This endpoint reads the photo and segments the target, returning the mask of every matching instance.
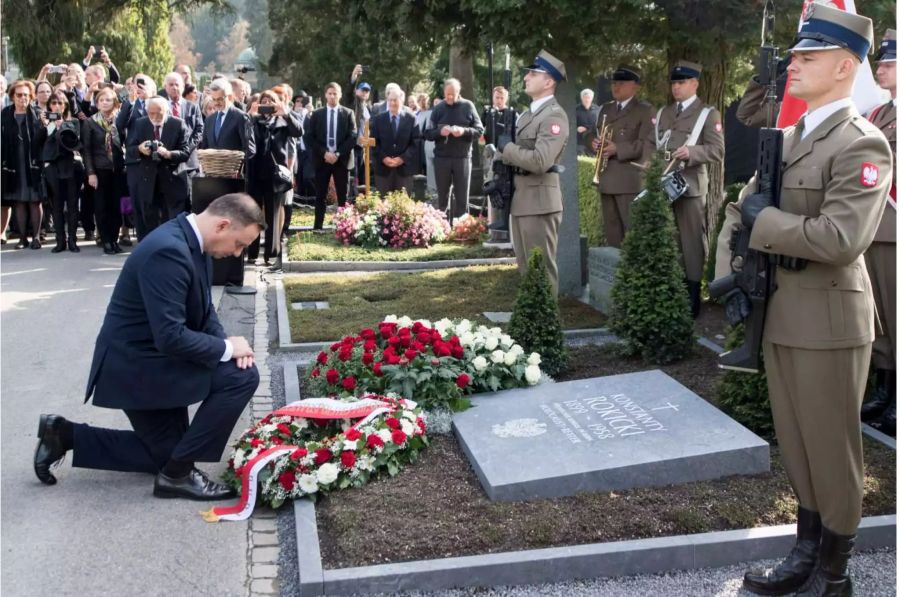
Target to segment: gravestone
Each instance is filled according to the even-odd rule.
[[[512,312],[494,312],[488,311],[483,313],[486,318],[493,323],[509,323],[511,319]]]
[[[589,301],[592,306],[605,314],[609,315],[612,307],[611,294],[616,272],[620,261],[620,250],[613,247],[593,247],[588,250],[589,272]]]
[[[659,486],[769,471],[769,444],[664,373],[656,370],[551,384],[474,396],[471,409],[454,415],[454,430],[490,500],[512,500],[568,496],[583,492]]]

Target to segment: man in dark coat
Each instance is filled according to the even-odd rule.
[[[39,425],[39,441],[34,458],[34,471],[41,482],[50,485],[57,483],[49,468],[72,450],[74,467],[155,474],[154,496],[215,501],[231,496],[232,490],[211,480],[193,465],[198,461],[218,463],[234,426],[260,382],[253,351],[244,337],[226,337],[211,300],[211,257],[238,256],[264,226],[262,214],[255,202],[246,194],[231,194],[216,199],[201,214],[181,214],[150,233],[129,256],[117,281],[95,346],[85,401],[93,397],[94,406],[123,410],[134,430],[114,430],[73,423],[58,415],[41,415]],[[191,422],[188,417],[188,405],[202,402]]]
[[[203,129],[203,136],[200,145],[201,149],[213,149],[236,150],[244,151],[246,160],[251,159],[255,154],[256,149],[252,122],[247,114],[234,107],[233,90],[230,82],[225,78],[213,80],[210,84],[207,94],[216,111],[207,117]]]

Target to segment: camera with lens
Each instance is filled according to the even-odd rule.
[[[59,144],[63,149],[73,152],[80,148],[80,133],[81,129],[79,121],[75,120],[65,120],[59,126],[59,130],[57,136]]]
[[[56,112],[47,112],[46,115],[47,120],[50,122],[56,121],[61,119],[62,115],[60,113]]]
[[[150,156],[152,160],[156,162],[161,161],[161,157],[158,152],[160,145],[159,141],[155,140],[147,141],[151,153]]]
[[[249,72],[254,72],[257,70],[253,67],[245,66],[241,66],[234,69],[236,73],[245,74]]]

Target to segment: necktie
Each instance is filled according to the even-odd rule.
[[[159,142],[160,136],[160,127],[155,125],[154,130],[154,139]]]
[[[144,107],[143,102],[141,99],[137,99],[135,104],[135,108],[140,115],[144,115]]]
[[[219,136],[222,126],[224,119],[224,111],[218,111],[217,113],[214,132],[215,140],[218,141]]]
[[[617,108],[616,112],[617,114],[621,112],[622,108],[622,104],[621,103],[617,103]]]
[[[328,146],[329,150],[333,152],[336,149],[335,144],[336,137],[335,128],[335,117],[333,108],[328,108]]]
[[[796,135],[797,141],[801,140],[805,137],[807,132],[805,129],[805,115],[800,117],[795,126]]]
[[[398,119],[396,115],[392,115],[391,120],[392,118],[392,124],[393,132],[395,136],[397,135],[398,127]]]
[[[676,112],[676,117],[680,115],[682,113],[683,109],[683,104],[680,102],[678,102]]]
[[[180,112],[179,103],[177,100],[173,100],[172,103],[172,112],[173,116],[181,118],[180,117]]]

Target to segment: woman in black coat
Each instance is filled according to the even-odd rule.
[[[10,86],[9,93],[12,103],[0,112],[0,146],[0,155],[2,159],[2,203],[5,214],[3,234],[5,236],[9,207],[14,207],[19,231],[21,236],[16,248],[20,249],[30,247],[37,250],[42,246],[39,239],[42,216],[41,195],[41,144],[39,138],[40,123],[38,115],[31,102],[34,98],[35,88],[31,81],[21,80]],[[29,214],[31,223],[32,241],[28,242],[28,230]]]
[[[82,142],[84,147],[83,156],[88,185],[94,189],[94,213],[104,253],[113,254],[123,252],[118,243],[118,234],[122,223],[120,200],[125,191],[124,158],[124,149],[115,123],[120,101],[112,88],[102,88],[94,97],[98,112],[82,122]]]
[[[282,228],[284,215],[283,193],[293,187],[293,174],[288,165],[289,148],[303,133],[301,123],[295,114],[286,109],[285,105],[275,93],[267,90],[262,93],[258,104],[253,104],[248,112],[253,119],[256,144],[256,153],[248,165],[248,184],[249,194],[262,206],[265,213],[267,228],[264,249],[264,259],[267,266],[271,257],[276,257],[275,269],[281,268],[281,251],[280,232]]]
[[[80,153],[81,146],[80,139],[81,126],[78,120],[73,118],[69,98],[61,91],[54,91],[48,103],[52,114],[59,114],[59,119],[50,121],[48,114],[41,114],[40,118],[43,126],[39,128],[38,139],[43,145],[41,157],[44,163],[44,177],[53,207],[53,218],[56,237],[56,246],[51,251],[58,254],[67,248],[74,253],[80,252],[76,237],[78,217],[78,193],[84,177],[84,170]]]

